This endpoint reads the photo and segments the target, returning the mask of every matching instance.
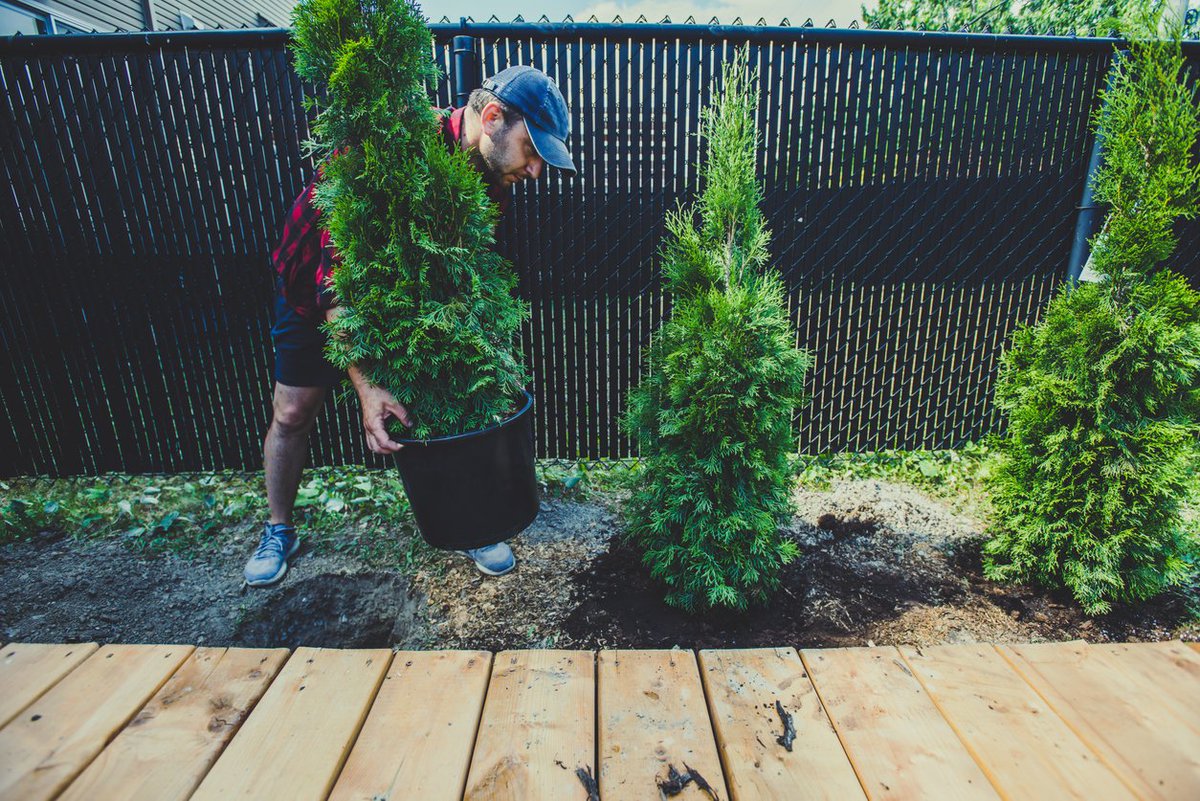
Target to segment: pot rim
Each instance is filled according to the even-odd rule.
[[[526,401],[520,410],[500,422],[487,427],[458,434],[422,439],[405,439],[393,438],[394,441],[404,445],[427,445],[468,439],[484,435],[508,425],[528,412],[533,403],[534,397],[528,390],[522,389],[523,393],[526,397]]]

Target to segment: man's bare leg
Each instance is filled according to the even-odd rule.
[[[309,435],[327,392],[327,387],[293,387],[275,383],[273,403],[273,417],[264,441],[264,469],[270,517],[270,523],[291,525],[293,521],[293,509],[303,469],[307,458]]]

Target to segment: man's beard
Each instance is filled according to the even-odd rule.
[[[486,156],[478,150],[475,153],[476,166],[480,171],[484,181],[489,187],[502,187],[507,173],[506,167],[508,162],[509,141],[513,128],[511,124],[505,126],[492,140],[491,152]]]

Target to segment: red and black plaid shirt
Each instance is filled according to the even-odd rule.
[[[279,280],[280,290],[286,302],[304,318],[323,319],[324,311],[336,305],[336,299],[330,282],[333,272],[341,260],[331,244],[329,232],[320,225],[320,211],[313,205],[313,196],[322,172],[319,167],[317,173],[297,198],[285,223],[280,243],[270,256]],[[464,108],[440,110],[441,132],[449,149],[457,147],[461,134]],[[510,196],[502,187],[488,190],[491,197],[504,211]]]

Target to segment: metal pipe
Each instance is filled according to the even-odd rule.
[[[1090,256],[1089,241],[1096,232],[1100,209],[1094,203],[1095,177],[1102,163],[1103,140],[1103,129],[1098,127],[1093,142],[1084,189],[1079,207],[1067,272],[1067,282],[1073,285],[1078,283]],[[1130,54],[1128,50],[1119,50],[1115,54],[1107,76],[1106,94],[1112,91],[1120,68],[1120,62]]]
[[[472,91],[479,86],[481,82],[478,73],[478,64],[476,55],[475,38],[469,35],[454,36],[452,43],[453,62],[453,81],[454,105],[458,107],[465,106]],[[462,24],[466,27],[465,19]]]

